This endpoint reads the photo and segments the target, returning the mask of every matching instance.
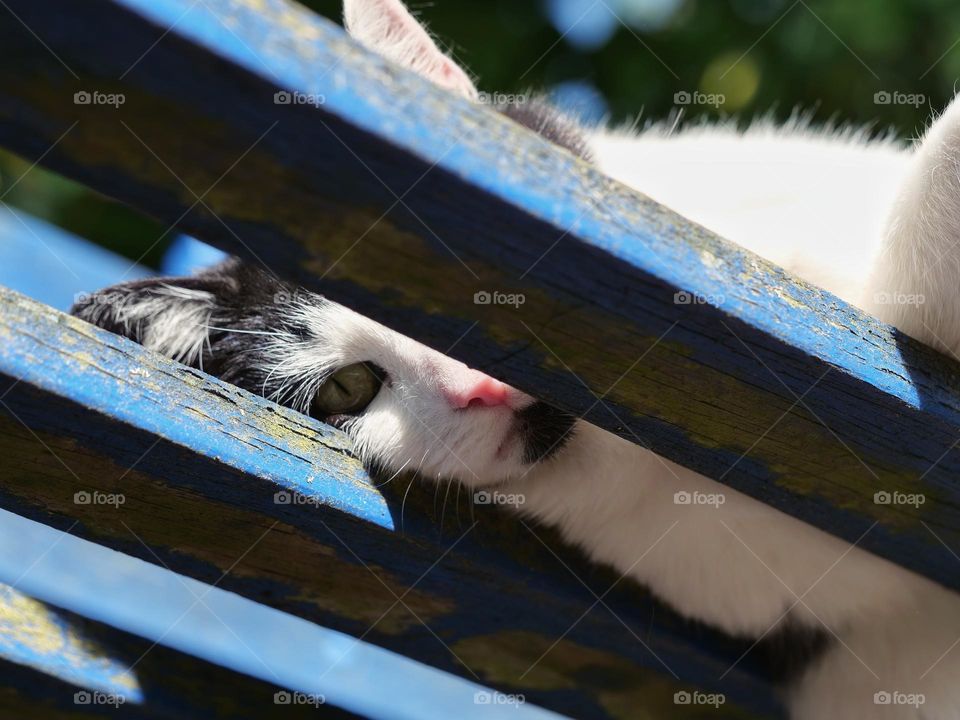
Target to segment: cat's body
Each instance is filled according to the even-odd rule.
[[[619,502],[605,505],[595,484],[586,493],[570,473],[555,473],[542,487],[566,488],[536,502],[542,518],[562,527],[596,558],[625,570],[638,548],[657,546],[630,572],[676,609],[739,635],[767,634],[784,619],[827,632],[829,647],[789,687],[794,718],[960,718],[960,656],[954,655],[960,634],[960,596],[774,511],[705,478],[606,434],[595,438],[594,458],[623,451],[622,467],[639,467],[628,492],[612,472],[610,485]],[[656,127],[643,133],[599,131],[590,137],[589,150],[602,170],[712,230],[931,345],[956,356],[960,348],[960,295],[956,283],[960,236],[960,106],[955,102],[930,130],[922,143],[910,146],[848,130],[816,130],[799,121],[780,128],[764,122],[744,131],[732,126],[705,126],[670,134]],[[674,505],[671,488],[724,494],[727,502],[719,507]],[[893,707],[874,703],[874,693],[897,692],[923,696],[923,705]],[[676,520],[669,548],[657,540]],[[635,544],[629,556],[620,541],[629,535]],[[537,475],[524,491],[536,498]],[[595,533],[600,524],[606,529],[601,539]]]
[[[670,131],[671,126],[657,126],[644,132],[599,130],[589,134],[589,147],[601,170],[698,223],[852,303],[860,305],[866,281],[865,270],[879,251],[887,215],[907,174],[910,150],[892,140],[870,140],[868,134],[847,130],[820,130],[799,119],[782,127],[760,120],[745,131],[732,123],[699,126]]]
[[[91,302],[74,309],[80,316],[123,333],[159,351],[345,428],[366,460],[391,470],[416,467],[427,480],[457,481],[473,487],[495,486],[526,497],[518,511],[554,526],[591,557],[640,582],[682,614],[742,637],[761,639],[790,626],[821,634],[828,642],[787,684],[794,718],[960,718],[960,596],[620,438],[551,409],[528,396],[316,295],[300,292],[296,303],[276,304],[277,283],[263,273],[231,262],[196,278],[120,285],[123,302],[106,305]],[[606,172],[698,222],[938,348],[960,351],[960,294],[953,279],[960,255],[951,246],[960,239],[960,109],[953,105],[915,149],[849,132],[816,132],[799,123],[787,129],[762,124],[743,134],[732,127],[694,129],[677,133],[655,128],[641,134],[595,131],[577,137],[561,117],[551,122],[507,112],[559,144],[592,159]],[[352,33],[369,46],[467,98],[476,94],[467,75],[441,54],[397,0],[347,0],[345,17]],[[678,504],[676,492],[723,496],[722,504]],[[923,697],[917,705],[875,703],[878,691]],[[884,303],[882,293],[924,295],[923,304]]]

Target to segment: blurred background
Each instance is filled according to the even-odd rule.
[[[932,112],[941,110],[954,92],[960,72],[960,3],[950,0],[602,0],[408,0],[408,4],[479,81],[481,90],[507,92],[546,91],[563,107],[591,122],[638,123],[679,116],[683,123],[735,117],[740,124],[767,113],[783,121],[798,109],[811,113],[813,121],[869,125],[879,134],[889,130],[907,141],[921,132]],[[167,227],[38,167],[23,177],[4,201],[153,268],[158,268],[176,234],[157,242]],[[28,163],[0,150],[0,194],[29,168]],[[339,22],[341,0],[304,0],[305,5]]]

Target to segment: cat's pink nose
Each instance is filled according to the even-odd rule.
[[[467,375],[461,378],[455,387],[444,388],[444,394],[447,400],[454,409],[463,409],[473,407],[491,407],[508,405],[510,393],[509,386],[476,370],[469,370]]]

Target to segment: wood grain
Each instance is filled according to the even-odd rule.
[[[316,707],[305,704],[278,707],[274,701],[276,692],[284,692],[264,682],[197,659],[36,600],[6,585],[0,585],[0,668],[4,677],[0,689],[0,716],[7,718],[33,718],[43,720],[103,717],[137,720],[206,720],[213,717],[256,720],[282,713],[282,717],[296,718],[317,717]],[[325,705],[324,716],[346,720],[357,716]]]
[[[960,547],[958,365],[637,194],[488,109],[451,96],[354,45],[339,29],[286,0],[89,0],[8,0],[11,8],[44,42],[7,16],[0,24],[0,143],[45,165],[335,298],[419,340],[810,523],[957,589],[960,579],[950,548]],[[76,92],[123,94],[123,105],[75,104]],[[874,501],[878,492],[925,495],[923,505],[885,505]],[[475,295],[481,293],[522,294],[523,304],[477,304]],[[297,102],[275,104],[276,92],[300,93]]]
[[[468,503],[434,505],[435,490],[404,477],[378,489],[353,457],[348,439],[336,430],[152,353],[141,346],[5,290],[0,292],[0,506],[19,514],[233,592],[507,693],[523,693],[529,702],[575,717],[632,719],[636,707],[650,708],[654,716],[695,718],[702,708],[673,705],[674,692],[698,689],[726,694],[722,718],[778,717],[781,710],[763,673],[762,658],[754,654],[718,681],[750,644],[735,642],[682,620],[630,583],[589,564],[546,529],[522,523],[490,506],[477,506],[472,520]],[[600,605],[594,600],[617,583]]]

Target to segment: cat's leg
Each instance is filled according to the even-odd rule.
[[[829,634],[861,617],[898,607],[909,608],[914,586],[929,581],[719,483],[657,456],[645,449],[584,422],[575,427],[575,439],[554,462],[545,462],[505,490],[525,497],[519,511],[559,529],[567,540],[583,548],[593,560],[609,565],[643,585],[682,615],[711,625],[736,637],[762,638],[788,627]]]
[[[847,720],[898,719],[948,720],[960,717],[960,696],[955,683],[960,674],[960,598],[932,584],[918,586],[909,610],[874,614],[861,617],[851,624],[838,630],[826,653],[811,665],[788,691],[791,720],[819,720],[823,718],[843,718]]]
[[[914,150],[909,168],[887,222],[880,252],[874,261],[873,268],[861,305],[876,316],[914,337],[943,351],[960,354],[960,196],[960,100],[955,99],[942,115],[934,122]]]

